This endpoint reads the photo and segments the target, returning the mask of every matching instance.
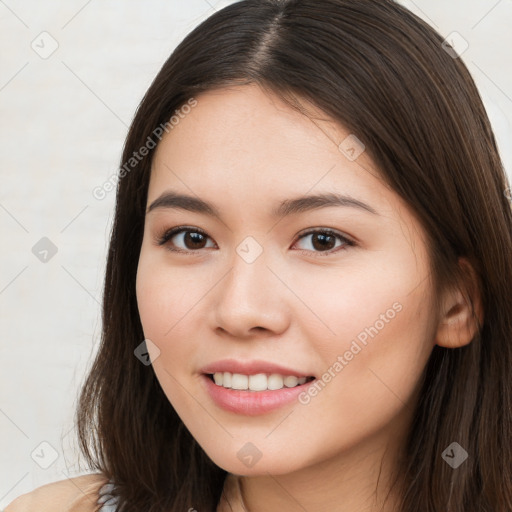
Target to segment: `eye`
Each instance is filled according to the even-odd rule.
[[[202,230],[198,228],[183,226],[180,227],[176,227],[166,231],[161,236],[157,237],[157,243],[162,246],[167,245],[168,250],[175,252],[186,253],[192,252],[196,250],[204,248],[204,241],[210,237]],[[185,244],[185,249],[171,247],[169,243],[174,237],[180,243]]]
[[[156,243],[161,246],[165,245],[167,249],[173,252],[184,253],[189,253],[196,252],[200,249],[206,248],[205,243],[210,237],[202,229],[186,226],[182,226],[169,229],[160,236],[156,236]],[[299,236],[299,242],[311,236],[311,243],[309,245],[313,249],[299,249],[304,252],[313,252],[324,253],[328,255],[355,245],[357,244],[350,239],[331,229],[324,228],[309,230]],[[184,244],[185,248],[176,247],[175,242],[170,243],[174,237],[178,243]],[[336,238],[343,243],[336,246]],[[214,243],[213,247],[217,247]]]
[[[347,247],[356,246],[355,242],[337,232],[330,229],[322,228],[324,229],[318,229],[310,230],[300,236],[299,241],[311,236],[311,243],[306,245],[313,248],[313,252],[326,253],[318,255],[328,255],[341,250],[346,250]],[[336,238],[342,242],[342,244],[333,246],[336,242]]]

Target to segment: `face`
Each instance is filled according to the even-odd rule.
[[[140,316],[156,375],[167,397],[189,430],[214,463],[230,472],[243,475],[285,474],[357,452],[360,457],[370,450],[395,442],[408,424],[422,371],[434,346],[435,328],[429,315],[431,284],[424,232],[408,206],[385,185],[368,154],[347,130],[318,113],[313,121],[254,85],[205,92],[161,141],[154,157],[148,195],[144,234],[137,275],[137,297]],[[294,201],[312,195],[345,196],[338,200]],[[177,195],[190,195],[194,201],[177,201]],[[207,201],[213,211],[199,205]]]

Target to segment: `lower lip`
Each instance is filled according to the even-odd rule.
[[[305,392],[310,384],[314,383],[316,379],[300,385],[290,388],[284,388],[277,390],[260,391],[240,390],[235,390],[217,385],[206,375],[201,375],[209,395],[218,406],[228,411],[249,416],[253,416],[270,412],[295,401],[302,392]]]

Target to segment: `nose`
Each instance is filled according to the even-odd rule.
[[[285,331],[289,324],[289,301],[292,294],[285,285],[286,279],[268,266],[265,251],[254,261],[249,263],[237,254],[231,260],[231,268],[216,288],[218,292],[213,296],[214,320],[216,329],[229,334],[236,339],[246,339],[251,337],[265,335],[274,336]]]

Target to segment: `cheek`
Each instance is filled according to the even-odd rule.
[[[136,286],[136,292],[139,315],[146,338],[153,339],[159,338],[163,328],[164,311],[166,310],[165,290],[170,289],[162,285],[158,277],[158,273],[151,269],[151,267],[141,254],[137,273]]]
[[[195,290],[199,293],[197,282],[195,288],[193,282],[187,282],[186,273],[182,270],[172,269],[161,260],[166,256],[155,254],[143,248],[139,261],[136,282],[136,292],[138,308],[141,321],[146,337],[162,340],[172,336],[180,323],[180,318],[184,318],[193,305]]]
[[[188,288],[192,283],[187,284],[180,282],[180,275],[183,281],[183,271],[178,271],[170,268],[151,252],[143,249],[139,261],[136,282],[136,291],[139,314],[145,338],[151,340],[158,348],[158,357],[151,356],[153,370],[165,394],[174,407],[180,410],[186,410],[194,405],[187,401],[188,396],[179,384],[183,379],[183,373],[187,367],[185,363],[190,362],[190,356],[196,349],[192,343],[193,336],[187,326],[188,314],[193,307],[194,299]]]
[[[364,272],[353,271],[344,273],[343,278],[331,278],[316,283],[304,281],[303,295],[308,289],[308,303],[322,322],[321,332],[315,321],[316,335],[311,324],[308,339],[314,340],[316,353],[321,357],[325,372],[320,376],[318,397],[304,397],[304,402],[311,398],[326,406],[337,401],[343,410],[362,410],[364,415],[369,414],[369,404],[376,409],[389,408],[389,412],[396,411],[408,400],[415,389],[433,347],[433,334],[429,315],[430,283],[426,267],[416,265],[423,260],[405,252],[396,256],[380,261],[378,265],[366,265]],[[332,283],[339,283],[334,288]]]
[[[205,280],[183,267],[171,267],[165,260],[166,255],[143,249],[139,261],[136,283],[136,291],[139,314],[145,338],[150,340],[159,348],[159,357],[153,361],[153,367],[158,378],[167,392],[177,385],[170,375],[179,377],[192,369],[195,365],[201,338],[197,333],[198,325],[195,315],[199,308],[207,290]]]
[[[315,350],[332,359],[332,355],[349,350],[353,341],[357,340],[361,346],[369,346],[373,340],[391,337],[397,341],[409,333],[413,337],[415,328],[419,333],[425,327],[422,322],[427,320],[427,280],[424,279],[425,269],[417,267],[412,256],[408,258],[390,258],[367,263],[355,259],[348,261],[346,267],[325,271],[303,273],[294,283],[294,291],[297,296],[304,298],[303,303],[307,306],[299,321],[312,332],[306,338],[315,342]]]

